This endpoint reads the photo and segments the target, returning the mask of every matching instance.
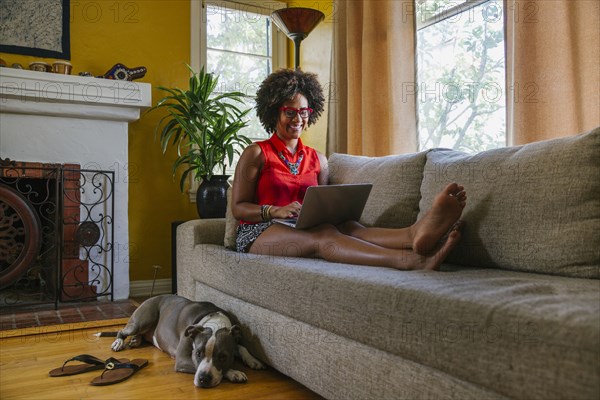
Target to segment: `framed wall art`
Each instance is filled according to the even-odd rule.
[[[0,52],[51,58],[70,59],[70,0],[1,0],[0,5]]]

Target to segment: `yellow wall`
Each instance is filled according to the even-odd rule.
[[[98,76],[104,73],[118,61],[130,67],[143,66],[149,68],[146,76],[138,81],[151,83],[154,89],[152,94],[154,103],[163,95],[155,89],[157,85],[182,87],[187,84],[188,71],[184,63],[189,63],[190,43],[190,0],[155,1],[151,0],[134,1],[98,0],[93,1],[73,0],[71,4],[71,60],[73,72],[88,71]],[[178,180],[173,182],[171,172],[173,155],[163,156],[153,136],[159,114],[142,115],[142,119],[130,124],[129,143],[129,244],[116,244],[120,246],[129,246],[130,256],[130,280],[152,279],[154,270],[150,267],[157,264],[165,267],[158,273],[158,278],[170,278],[170,221],[196,219],[195,205],[190,203],[187,194],[179,193]],[[0,55],[9,65],[16,62],[26,66],[36,58],[5,53]],[[118,171],[118,176],[123,179],[123,171]]]
[[[146,76],[138,81],[153,84],[153,104],[163,96],[156,86],[178,86],[183,88],[187,86],[188,71],[184,64],[190,62],[190,0],[141,0],[133,2],[128,0],[71,0],[71,61],[74,75],[84,70],[100,76],[118,61],[130,67],[143,66],[149,68]],[[158,143],[154,142],[154,129],[162,113],[143,114],[140,120],[130,125],[129,142],[129,225],[130,277],[132,281],[153,279],[152,265],[159,265],[163,267],[157,275],[158,279],[170,278],[171,221],[197,219],[195,204],[189,201],[188,195],[179,191],[178,176],[174,182],[170,171],[175,154],[162,155]],[[324,88],[329,86],[329,65],[333,19],[332,0],[320,1],[292,1],[289,5],[317,8],[326,14],[326,18],[301,45],[302,58],[301,65],[303,70],[318,73]],[[327,122],[326,113],[316,125],[310,128],[304,135],[305,143],[324,152]],[[37,58],[4,53],[0,53],[1,57],[10,64],[17,62],[25,66]],[[289,57],[289,65],[293,66],[293,45]],[[54,59],[46,59],[50,64]],[[123,171],[118,171],[121,178]]]

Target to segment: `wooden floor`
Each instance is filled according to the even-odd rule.
[[[98,338],[92,335],[99,331],[114,331],[123,326],[122,321],[112,321],[118,325],[91,328],[89,323],[85,326],[73,326],[76,330],[61,330],[61,327],[44,327],[18,332],[23,336],[15,336],[14,332],[0,335],[0,396],[1,400],[16,399],[166,399],[201,399],[205,400],[222,399],[320,399],[322,398],[296,382],[272,369],[257,371],[252,370],[240,364],[235,367],[245,372],[248,377],[248,384],[234,384],[224,380],[218,387],[207,389],[200,389],[193,386],[193,375],[174,372],[174,361],[166,354],[151,345],[115,353],[110,350],[111,338]],[[99,387],[88,385],[93,378],[100,375],[102,371],[95,371],[68,377],[51,378],[47,375],[50,370],[61,366],[66,359],[79,354],[89,354],[103,359],[113,356],[132,359],[143,358],[149,360],[149,365],[124,382],[115,385]]]

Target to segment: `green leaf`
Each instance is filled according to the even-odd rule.
[[[158,89],[166,93],[165,97],[159,100],[156,106],[152,107],[149,112],[163,107],[167,112],[165,116],[161,118],[154,131],[154,136],[160,139],[161,149],[165,154],[169,146],[175,146],[177,157],[173,164],[172,172],[174,176],[180,168],[184,167],[180,182],[180,189],[184,191],[185,181],[191,172],[196,179],[203,176],[211,177],[214,171],[221,168],[224,172],[227,165],[231,165],[235,155],[240,155],[243,147],[251,143],[250,139],[240,134],[240,130],[248,125],[248,121],[244,119],[252,109],[241,109],[248,97],[243,93],[234,91],[215,95],[214,91],[218,84],[219,77],[211,73],[206,73],[204,66],[198,74],[187,64],[190,71],[189,88],[185,90],[174,88],[158,87]]]

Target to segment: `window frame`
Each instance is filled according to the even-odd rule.
[[[427,19],[417,18],[416,31],[426,28],[432,25],[454,17],[462,13],[470,10],[478,6],[490,1],[502,1],[500,0],[465,0],[464,2],[453,6],[447,9],[442,9]],[[417,0],[415,0],[416,7],[418,7]]]
[[[190,65],[194,71],[199,71],[203,65],[206,65],[207,55],[207,38],[206,31],[207,27],[206,4],[214,4],[219,6],[236,10],[244,9],[242,7],[251,7],[250,11],[255,12],[260,11],[263,15],[270,16],[272,12],[278,9],[287,7],[286,3],[270,0],[215,0],[211,1],[203,0],[192,0],[190,3],[190,32],[191,36],[190,45]],[[271,24],[272,40],[272,71],[287,67],[288,39],[286,35],[277,28],[275,24]],[[196,194],[199,184],[190,173],[190,186],[188,192],[190,201],[196,203]]]

